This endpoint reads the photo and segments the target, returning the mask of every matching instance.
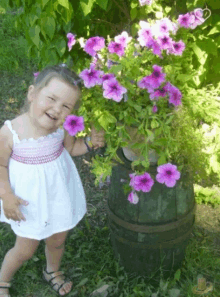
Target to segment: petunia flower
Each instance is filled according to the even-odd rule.
[[[195,19],[195,16],[191,15],[188,13],[187,13],[183,15],[179,15],[178,20],[178,22],[181,27],[190,28],[191,24],[194,23]]]
[[[155,113],[159,110],[158,109],[156,105],[154,105],[152,109],[152,112]]]
[[[169,94],[169,103],[171,103],[176,106],[180,105],[182,104],[181,100],[182,96],[182,94],[179,89],[168,82],[167,83],[164,87],[164,88]]]
[[[203,13],[202,9],[195,9],[195,10],[189,13],[192,16],[194,16],[194,21],[190,26],[191,29],[194,29],[199,25],[203,24],[205,21],[205,19],[203,17]]]
[[[139,24],[141,27],[142,28],[138,31],[138,35],[139,37],[137,39],[141,46],[146,46],[146,43],[150,41],[153,37],[152,30],[150,24],[144,21],[140,21]]]
[[[123,47],[126,47],[128,43],[132,40],[132,37],[129,37],[127,32],[125,31],[123,31],[120,35],[116,36],[115,37],[114,39],[116,43],[120,43]]]
[[[35,79],[36,79],[40,72],[36,72],[34,74],[33,72]]]
[[[65,119],[65,121],[63,125],[64,129],[68,131],[68,132],[71,136],[75,136],[78,132],[83,131],[85,127],[84,126],[84,118],[82,116],[78,117],[74,115],[68,115]]]
[[[149,192],[150,192],[152,187],[154,183],[154,181],[151,177],[149,173],[145,172],[143,175],[135,176],[134,181],[134,187],[133,185],[134,190],[138,191]]]
[[[166,74],[161,72],[162,71],[162,67],[156,66],[158,65],[153,65],[153,69],[154,69],[153,73],[149,76],[145,77],[145,82],[149,84],[151,87],[155,89],[155,88],[159,88],[161,84],[162,83],[164,82]]]
[[[160,20],[156,20],[155,24],[151,27],[153,36],[157,37],[165,34],[169,34],[170,33],[168,32],[173,30],[172,22],[167,18],[164,18]]]
[[[185,49],[185,43],[181,40],[177,42],[172,42],[172,43],[171,47],[167,49],[167,54],[169,54],[180,55],[180,57]]]
[[[107,80],[114,78],[115,78],[115,75],[112,73],[108,74],[104,74],[103,76],[101,76],[102,83]]]
[[[160,96],[161,97],[165,97],[167,95],[167,91],[163,88],[161,88],[153,92],[150,92],[150,98],[151,100],[156,98],[156,100],[158,100]]]
[[[68,44],[69,52],[71,50],[73,45],[75,45],[76,41],[75,36],[77,36],[71,33],[68,33],[67,36],[68,40]]]
[[[157,167],[157,170],[158,174],[156,175],[156,179],[159,183],[163,184],[164,182],[166,186],[169,187],[174,187],[176,183],[177,182],[175,181],[180,179],[180,173],[177,169],[177,166],[170,164],[172,163],[166,163],[168,164],[164,164]]]
[[[139,0],[139,2],[140,6],[149,5],[151,5],[153,1],[154,0]]]
[[[120,57],[124,55],[125,54],[124,50],[124,46],[121,44],[113,41],[111,42],[110,43],[108,47],[109,52],[111,53],[115,53]]]
[[[85,53],[86,51],[89,55],[94,56],[96,55],[97,51],[98,51],[105,47],[105,39],[103,37],[95,36],[97,37],[92,37],[87,40],[84,47]]]
[[[154,91],[154,89],[150,83],[150,82],[148,78],[150,76],[147,76],[143,78],[139,81],[138,82],[137,84],[139,88],[143,89],[147,89],[149,93],[155,92]]]
[[[162,50],[163,49],[167,49],[171,47],[172,43],[172,38],[170,38],[168,34],[164,34],[164,35],[159,36],[157,40]]]
[[[127,92],[127,89],[120,85],[116,79],[115,78],[111,78],[113,79],[105,80],[103,83],[103,90],[104,88],[103,96],[104,98],[111,99],[117,102],[119,102],[122,100],[123,96],[123,94]]]
[[[85,87],[88,88],[94,87],[96,85],[101,85],[102,83],[102,79],[99,77],[104,74],[104,72],[99,70],[96,70],[94,65],[92,65],[91,64],[90,69],[86,69],[82,71],[79,75],[79,77],[83,79]]]
[[[128,201],[133,204],[137,204],[139,202],[139,198],[136,193],[132,191],[128,196]]]

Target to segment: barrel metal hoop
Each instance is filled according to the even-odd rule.
[[[147,248],[151,249],[155,249],[162,248],[160,249],[167,248],[175,248],[175,245],[179,243],[183,242],[188,238],[190,238],[190,233],[191,233],[193,229],[193,225],[186,234],[173,240],[167,241],[151,244],[147,244],[138,242],[134,242],[121,237],[116,234],[112,232],[111,231],[111,236],[112,236],[120,242],[127,245],[132,248],[136,248],[147,249]]]
[[[190,211],[186,216],[182,218],[177,221],[171,223],[154,226],[149,226],[134,224],[128,222],[121,219],[112,212],[109,207],[107,202],[107,209],[109,218],[113,221],[118,225],[121,226],[126,229],[137,232],[144,233],[152,233],[169,231],[170,230],[175,229],[186,223],[191,220],[194,215],[195,211],[196,203]]]

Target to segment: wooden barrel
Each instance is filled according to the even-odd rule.
[[[180,179],[173,188],[169,188],[155,181],[154,185],[149,193],[137,192],[139,199],[138,204],[132,204],[127,200],[128,194],[124,195],[123,185],[123,181],[130,181],[129,173],[132,173],[131,166],[131,161],[125,158],[123,151],[120,149],[116,152],[124,163],[113,167],[108,200],[108,222],[111,240],[115,256],[124,268],[126,272],[145,276],[151,274],[158,275],[161,267],[165,278],[170,276],[181,266],[185,253],[185,249],[190,238],[195,219],[195,203],[192,178],[191,180],[187,173],[181,175]],[[147,173],[155,174],[157,166],[151,166]]]

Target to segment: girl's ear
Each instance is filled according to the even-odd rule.
[[[34,88],[35,90],[34,85],[30,85],[28,89],[28,92],[27,97],[29,102],[32,102],[35,96],[34,95]]]

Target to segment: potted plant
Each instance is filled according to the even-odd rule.
[[[154,270],[158,272],[158,261],[161,257],[161,247],[165,252],[165,269],[169,272],[173,263],[174,269],[178,268],[184,256],[184,252],[194,223],[195,202],[193,188],[193,179],[199,180],[205,177],[208,160],[202,134],[198,128],[199,124],[193,113],[193,103],[196,96],[194,78],[197,74],[192,65],[192,51],[194,40],[193,29],[205,22],[202,9],[197,9],[184,15],[179,15],[178,19],[171,21],[168,17],[157,20],[140,21],[137,25],[137,36],[132,37],[125,31],[113,38],[92,37],[87,40],[77,39],[83,49],[92,58],[85,62],[79,74],[84,84],[82,96],[83,100],[78,114],[84,118],[87,133],[91,122],[95,125],[96,129],[104,128],[106,133],[106,149],[103,156],[96,155],[92,160],[92,171],[96,176],[96,185],[105,181],[107,177],[111,176],[111,183],[108,204],[109,225],[111,232],[111,239],[116,256],[122,259],[121,264],[129,271],[134,271],[145,274]],[[75,36],[71,33],[67,34],[69,51],[76,42]],[[189,95],[191,89],[195,89],[194,97]],[[151,1],[141,1],[142,4],[151,4]]]

